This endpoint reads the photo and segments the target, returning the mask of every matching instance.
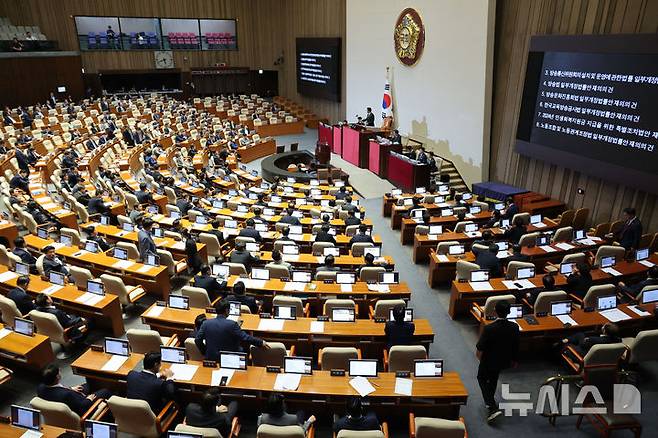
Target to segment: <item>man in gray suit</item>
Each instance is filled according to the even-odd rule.
[[[148,218],[143,221],[142,225],[142,229],[138,230],[138,248],[141,260],[145,260],[147,255],[150,253],[153,254],[157,254],[157,249],[154,241],[151,235],[151,231],[153,224],[153,220]]]

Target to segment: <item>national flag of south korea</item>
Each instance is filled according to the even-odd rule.
[[[387,79],[385,84],[382,105],[382,119],[387,117],[392,116],[392,111],[393,105],[390,84],[387,77]]]

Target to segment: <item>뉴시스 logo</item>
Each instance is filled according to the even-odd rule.
[[[549,385],[541,385],[536,402],[536,409],[534,409],[531,393],[527,392],[512,393],[508,383],[502,383],[502,397],[504,401],[499,404],[499,408],[503,410],[505,416],[513,416],[517,411],[519,416],[527,416],[533,409],[536,414],[561,415],[607,414],[607,408],[612,407],[612,414],[641,414],[641,393],[635,386],[628,384],[614,384],[612,406],[605,402],[598,388],[592,385],[585,385],[579,388],[577,395],[572,405],[570,399],[571,391],[569,383],[560,385],[559,396],[555,386]]]

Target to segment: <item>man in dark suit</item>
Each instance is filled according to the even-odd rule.
[[[478,250],[474,247],[473,251],[476,255],[475,263],[479,265],[481,269],[489,271],[491,277],[500,277],[502,273],[500,261],[497,257],[498,250],[498,246],[493,242],[488,248],[488,250]]]
[[[20,148],[16,147],[15,150],[15,157],[18,163],[19,169],[22,171],[27,171],[29,177],[29,168],[30,160],[26,154]]]
[[[324,264],[319,266],[316,270],[316,272],[325,271],[332,272],[337,271],[335,272],[340,271],[339,267],[335,266],[335,259],[333,255],[327,255],[324,260]]]
[[[230,435],[232,421],[236,414],[238,409],[238,405],[236,401],[231,401],[226,407],[221,404],[220,388],[216,387],[211,387],[205,391],[201,399],[200,403],[190,403],[187,407],[185,413],[185,423],[191,427],[211,428],[216,429],[222,437],[226,437]]]
[[[345,199],[345,203],[341,206],[341,209],[345,211],[358,211],[358,206],[352,204],[352,197],[348,195],[343,199]]]
[[[221,221],[218,219],[214,219],[211,221],[212,229],[207,231],[207,233],[211,234],[217,237],[218,241],[221,246],[225,241],[223,233],[221,229]]]
[[[30,193],[29,186],[29,169],[26,170],[21,168],[20,172],[12,177],[9,184],[11,189],[16,188],[20,189],[26,193]]]
[[[364,122],[366,126],[374,126],[374,121],[375,117],[371,107],[367,107],[366,110],[366,116]]]
[[[362,224],[361,223],[361,219],[357,218],[356,216],[356,212],[352,210],[348,212],[348,216],[345,220],[345,226],[358,225]]]
[[[510,219],[511,220],[514,216],[515,214],[519,213],[519,211],[518,207],[514,202],[513,198],[511,196],[506,199],[506,206],[504,210],[503,209],[502,217],[506,219]]]
[[[140,183],[139,186],[139,190],[135,191],[135,195],[139,203],[143,204],[146,203],[154,203],[153,197],[151,193],[148,191],[146,183]]]
[[[359,227],[359,232],[354,235],[350,241],[350,246],[354,244],[355,243],[362,243],[360,242],[369,243],[374,243],[372,236],[371,236],[367,234],[368,228],[369,227],[365,224],[361,224]]]
[[[183,216],[187,215],[188,211],[193,208],[193,204],[190,201],[187,196],[181,196],[176,202],[176,206],[180,211]]]
[[[247,306],[250,310],[252,314],[258,313],[259,307],[257,300],[252,296],[246,294],[246,288],[245,284],[241,281],[237,281],[233,287],[232,293],[226,297],[227,302],[236,301]]]
[[[240,231],[239,236],[244,237],[249,237],[254,239],[258,243],[262,242],[262,238],[259,232],[255,228],[255,222],[252,218],[246,219],[245,227]]]
[[[258,346],[262,346],[268,349],[269,347],[262,339],[256,338],[242,331],[238,323],[227,318],[229,311],[229,302],[227,298],[219,302],[216,307],[217,314],[216,318],[206,320],[202,325],[195,339],[195,342],[200,351],[204,354],[206,359],[217,361],[219,358],[219,351],[230,351],[237,352],[242,351],[242,342]]]
[[[126,143],[130,146],[134,146],[135,145],[135,141],[133,135],[133,134],[129,128],[126,128],[122,133],[123,138]]]
[[[222,281],[218,280],[218,278],[211,275],[211,268],[207,265],[203,265],[200,269],[200,271],[198,275],[194,277],[194,286],[196,287],[203,288],[208,294],[211,299],[213,299],[220,295],[224,294],[226,289],[226,281]]]
[[[291,208],[288,208],[286,214],[287,215],[282,216],[280,220],[277,222],[282,223],[283,223],[291,225],[300,225],[301,223],[298,217],[293,216],[293,211],[295,211]]]
[[[386,322],[385,331],[387,348],[397,345],[413,345],[414,341],[413,336],[415,329],[415,324],[412,322],[405,322],[404,320],[406,312],[406,307],[402,305],[394,306],[393,313],[393,320]]]
[[[169,369],[160,372],[161,362],[161,354],[158,352],[149,352],[143,357],[143,371],[130,371],[127,376],[127,388],[126,397],[132,399],[137,399],[146,401],[155,415],[159,414],[166,403],[174,399],[175,395],[175,387],[173,379],[173,372]]]
[[[645,287],[650,286],[654,286],[658,285],[658,265],[655,265],[648,269],[647,278],[643,280],[638,283],[628,286],[624,282],[619,282],[618,285],[621,291],[625,294],[635,298]]]
[[[8,298],[15,302],[16,306],[22,315],[26,315],[31,311],[35,309],[34,303],[30,296],[27,293],[27,289],[30,281],[30,277],[26,275],[20,276],[17,280],[17,286],[13,288],[8,292],[7,297]]]
[[[504,238],[510,242],[514,244],[518,244],[522,236],[526,234],[527,230],[526,226],[522,218],[517,217],[514,222],[513,226],[504,232]]]
[[[341,186],[339,189],[339,191],[334,195],[336,200],[339,200],[344,199],[350,194],[346,191],[346,187],[345,186]]]
[[[510,304],[505,301],[499,301],[496,305],[497,320],[485,326],[476,346],[477,355],[480,360],[477,377],[488,412],[487,421],[491,423],[502,414],[495,399],[495,394],[499,375],[501,371],[512,366],[516,366],[519,346],[519,328],[517,324],[506,319],[510,311]]]
[[[512,255],[508,257],[506,261],[508,265],[512,261],[526,262],[530,262],[531,258],[528,256],[524,254],[522,254],[522,247],[517,244],[513,245],[512,246]]]
[[[416,159],[419,163],[424,164],[428,164],[428,156],[424,148],[424,147],[421,146],[421,147],[418,154]]]
[[[99,147],[99,143],[96,141],[95,137],[90,137],[85,144],[86,145],[86,149],[91,151]]]
[[[627,250],[633,250],[638,249],[643,230],[642,224],[636,214],[636,210],[630,207],[624,209],[623,213],[625,222],[617,237],[615,236],[618,240],[620,245],[624,247]]]
[[[64,153],[61,164],[62,167],[68,169],[73,169],[77,168],[77,164],[74,155],[70,152],[72,151],[68,151]],[[74,185],[77,181],[73,183],[70,180],[69,183]]]
[[[248,251],[246,250],[246,246],[244,242],[236,242],[234,251],[231,254],[229,259],[231,263],[240,263],[244,265],[247,271],[247,272],[251,272],[252,265],[260,259],[254,256]]]
[[[89,225],[85,230],[87,237],[87,241],[92,241],[97,243],[101,251],[105,252],[109,250],[111,246],[107,242],[107,241],[100,236],[93,225]]]
[[[44,293],[40,293],[36,298],[35,302],[36,310],[54,315],[60,324],[64,329],[71,329],[67,335],[75,342],[81,341],[87,332],[87,320],[76,315],[70,315],[63,311],[55,307],[51,297]]]
[[[26,249],[26,245],[25,241],[23,237],[19,236],[14,241],[14,247],[11,252],[19,257],[20,257],[22,262],[29,265],[31,269],[36,269],[36,258]]]
[[[329,233],[331,227],[327,224],[322,224],[321,229],[317,234],[315,238],[315,242],[327,242],[332,243],[336,246],[336,240],[334,236]]]
[[[69,275],[69,271],[65,263],[60,260],[56,255],[54,246],[48,245],[43,249],[44,256],[43,261],[43,265],[44,275],[48,278],[50,270],[61,273],[67,276]]]
[[[54,364],[49,364],[43,371],[41,377],[41,382],[38,386],[37,391],[37,396],[47,401],[63,403],[67,405],[72,411],[81,416],[88,411],[97,399],[107,399],[113,395],[108,389],[100,389],[94,393],[90,393],[87,383],[71,387],[67,387],[60,384],[61,378],[59,367]]]
[[[151,232],[153,226],[153,222],[150,218],[146,218],[142,223],[142,228],[138,232],[138,248],[141,260],[146,260],[147,254],[157,254],[157,248],[153,238]]]
[[[562,343],[565,345],[571,345],[583,358],[595,344],[607,344],[618,343],[622,341],[619,335],[619,327],[614,323],[607,323],[601,326],[601,333],[598,335],[587,336],[582,332],[577,333],[567,338],[562,339]]]
[[[106,205],[100,196],[95,195],[89,198],[87,205],[87,210],[90,215],[101,214],[109,214],[111,211],[110,207]]]
[[[365,412],[362,405],[361,398],[357,396],[354,396],[347,400],[346,415],[335,421],[333,427],[334,433],[338,434],[342,430],[368,431],[371,430],[380,430],[380,424],[374,412]]]

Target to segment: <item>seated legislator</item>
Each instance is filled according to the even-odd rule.
[[[288,208],[285,215],[280,218],[278,222],[281,223],[292,225],[301,225],[300,219],[294,216],[293,215],[294,209],[290,208]]]
[[[374,243],[372,236],[367,234],[368,229],[367,225],[363,224],[362,223],[359,227],[359,232],[354,235],[350,241],[350,246],[355,243]]]
[[[258,417],[257,426],[264,424],[276,426],[289,426],[298,425],[302,427],[305,433],[307,432],[311,425],[315,422],[316,418],[312,415],[306,420],[303,419],[303,412],[299,412],[295,414],[288,413],[286,408],[285,401],[283,394],[275,393],[271,393],[267,401],[266,410]]]
[[[348,216],[345,220],[345,226],[358,225],[362,224],[361,223],[361,219],[356,217],[356,212],[352,210],[348,211]]]
[[[526,293],[526,298],[527,302],[533,305],[535,302],[538,296],[541,292],[549,292],[556,291],[555,284],[555,276],[553,275],[547,274],[542,277],[542,288],[533,289]]]
[[[289,263],[282,260],[282,255],[280,251],[276,249],[272,251],[272,262],[269,263],[265,265],[265,268],[268,268],[270,266],[281,266],[286,267],[289,271],[292,269],[292,265]]]
[[[237,401],[232,401],[226,406],[221,403],[220,388],[216,387],[211,387],[203,393],[200,403],[190,403],[185,410],[185,423],[190,426],[195,427],[216,429],[220,433],[222,437],[228,437],[230,434],[232,422],[237,413],[238,405]]]
[[[229,313],[229,302],[227,298],[219,302],[216,307],[217,315],[215,318],[206,320],[201,326],[195,339],[195,343],[207,360],[218,361],[220,351],[229,351],[238,352],[243,351],[241,343],[246,343],[269,349],[268,344],[261,339],[252,336],[241,330],[237,322],[227,318]]]
[[[234,251],[231,254],[229,260],[232,263],[239,263],[243,264],[247,272],[251,272],[252,265],[260,259],[254,256],[248,251],[246,249],[246,244],[243,242],[236,242]]]
[[[491,277],[500,277],[502,274],[501,264],[499,259],[497,257],[498,250],[498,246],[493,242],[488,248],[488,250],[478,250],[474,247],[473,251],[476,255],[475,263],[479,265],[481,269],[485,269],[489,271]]]
[[[242,237],[247,237],[252,238],[258,243],[262,242],[262,238],[259,231],[255,229],[255,222],[253,218],[249,218],[245,223],[246,226],[240,231],[239,236]]]
[[[384,330],[386,337],[386,344],[388,349],[396,345],[412,345],[414,342],[413,336],[415,329],[415,324],[412,322],[404,321],[406,310],[405,306],[399,305],[394,307],[393,312],[393,320],[387,321]]]
[[[342,210],[347,211],[358,211],[358,207],[356,205],[352,204],[352,197],[348,195],[348,196],[345,197],[345,202],[341,207]]]
[[[319,266],[316,270],[316,272],[325,271],[340,271],[339,267],[335,266],[335,259],[333,255],[327,255],[324,260],[324,264]]]
[[[566,291],[577,296],[582,299],[593,284],[591,273],[591,269],[589,265],[581,262],[576,264],[571,274],[567,278]]]
[[[146,400],[154,414],[159,414],[164,406],[169,401],[174,400],[175,394],[175,387],[173,379],[173,372],[169,369],[160,372],[161,362],[161,354],[158,352],[149,352],[144,356],[143,363],[143,371],[138,371],[134,370],[129,372],[127,376],[127,388],[126,397],[132,399]]]
[[[332,243],[336,246],[336,240],[334,236],[329,233],[330,229],[330,225],[326,224],[322,224],[320,231],[317,234],[315,238],[315,242],[327,242]]]
[[[565,345],[571,345],[581,356],[585,356],[594,345],[601,344],[609,344],[622,342],[619,333],[619,327],[614,323],[605,323],[601,328],[601,333],[596,335],[588,336],[582,332],[577,333],[567,338],[562,339],[562,343]]]
[[[41,375],[41,382],[37,388],[37,395],[44,400],[66,404],[72,411],[81,416],[90,408],[97,399],[107,399],[113,395],[108,389],[100,389],[92,394],[87,383],[71,387],[67,387],[61,384],[61,375],[59,367],[55,364],[49,364],[43,371]]]
[[[523,262],[531,262],[531,258],[528,256],[524,254],[522,254],[522,248],[519,244],[515,244],[513,245],[512,246],[512,255],[507,258],[506,260],[506,264],[510,264],[508,263],[514,261]]]
[[[510,242],[514,244],[518,244],[522,236],[527,233],[527,228],[522,218],[518,217],[514,221],[513,226],[504,232],[504,238]]]
[[[36,259],[26,248],[26,244],[24,238],[20,236],[14,239],[14,248],[12,249],[12,253],[19,257],[23,263],[28,264],[30,267],[31,271],[36,272]]]
[[[658,265],[655,265],[648,269],[647,278],[635,284],[628,286],[624,282],[619,282],[618,286],[621,292],[631,297],[635,298],[641,292],[644,287],[650,286],[654,286],[658,285]]]
[[[110,250],[111,246],[104,238],[100,236],[93,225],[89,225],[85,230],[87,237],[87,241],[92,241],[98,244],[99,248],[104,252]]]
[[[211,268],[207,265],[203,265],[200,269],[199,274],[194,277],[194,286],[199,287],[205,289],[211,299],[213,299],[220,295],[225,294],[226,288],[226,281],[220,281],[218,278],[211,275]]]
[[[502,212],[502,216],[505,220],[506,219],[512,220],[515,214],[519,213],[519,209],[517,205],[515,203],[513,197],[509,196],[506,200],[505,203],[505,207],[503,211]]]
[[[16,305],[21,314],[25,315],[35,309],[35,305],[31,297],[26,293],[30,282],[30,277],[26,275],[18,277],[17,282],[17,286],[11,289],[7,294],[7,298],[11,299]]]
[[[87,331],[85,327],[87,323],[86,319],[76,315],[70,315],[60,309],[56,308],[52,299],[50,296],[44,293],[40,293],[35,300],[35,306],[37,311],[51,314],[55,316],[63,329],[74,328],[70,331],[69,336],[73,342],[81,342]]]
[[[233,290],[231,294],[226,297],[227,301],[235,301],[239,302],[243,305],[246,305],[250,310],[252,314],[257,313],[259,307],[255,297],[246,295],[246,288],[245,284],[241,281],[237,281],[233,286]]]
[[[374,412],[364,412],[361,398],[357,396],[353,396],[348,399],[346,406],[346,415],[340,418],[334,422],[333,429],[336,434],[343,430],[365,431],[372,430],[380,430],[380,424]]]

